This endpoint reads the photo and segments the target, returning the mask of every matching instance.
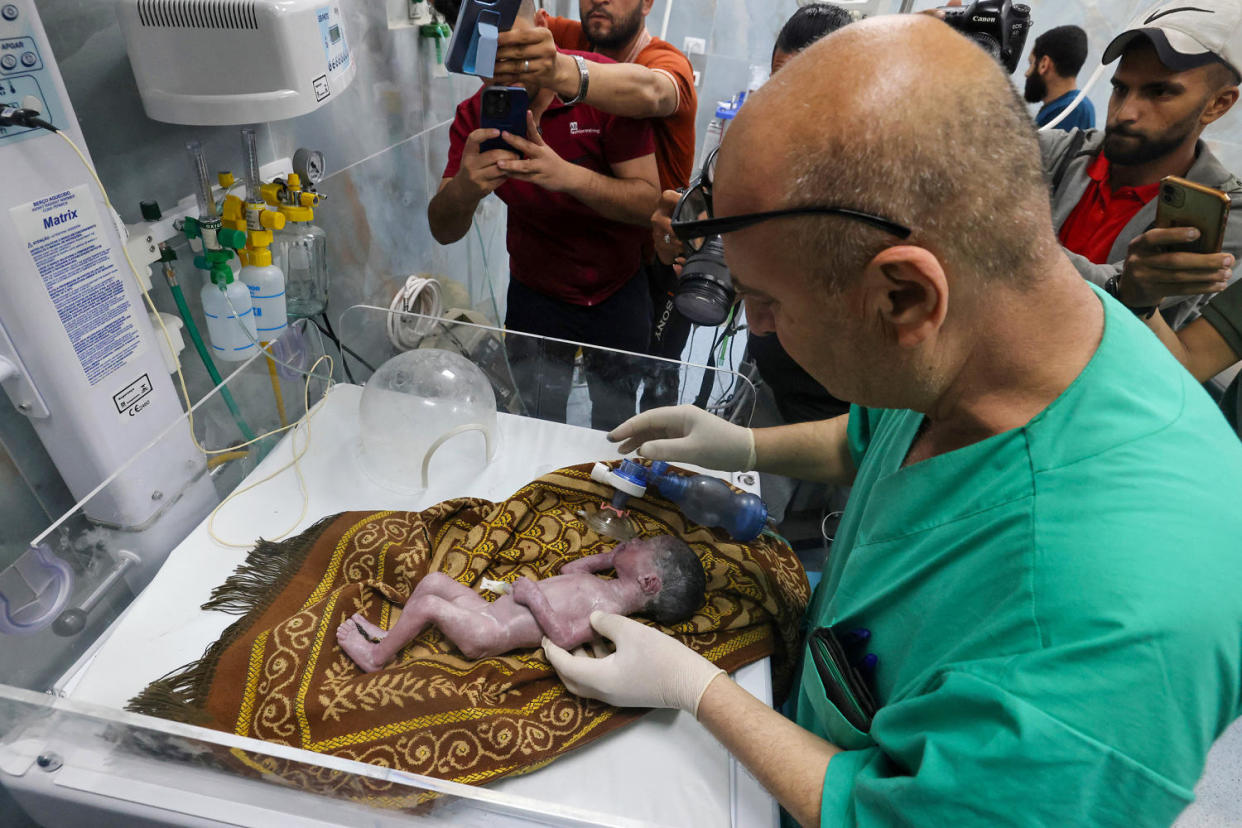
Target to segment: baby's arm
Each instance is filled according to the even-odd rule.
[[[584,573],[589,574],[612,568],[615,554],[615,549],[573,560],[564,565],[560,570],[560,574]]]
[[[517,604],[524,606],[529,610],[546,636],[563,649],[569,649],[577,646],[584,641],[575,629],[582,624],[575,624],[573,619],[569,614],[556,610],[536,583],[528,578],[522,576],[512,583],[512,597]]]

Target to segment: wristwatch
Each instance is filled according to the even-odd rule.
[[[564,105],[569,106],[573,106],[583,101],[587,94],[589,83],[589,72],[586,59],[578,55],[571,55],[572,59],[576,62],[579,76],[579,83],[577,94],[571,99],[563,101]]]
[[[1106,293],[1124,305],[1139,318],[1145,321],[1150,319],[1158,309],[1158,305],[1144,306],[1135,307],[1127,305],[1122,299],[1120,292],[1120,275],[1113,275],[1106,280],[1104,287]]]

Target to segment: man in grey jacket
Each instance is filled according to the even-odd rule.
[[[1234,278],[1234,267],[1242,252],[1242,220],[1229,223],[1221,254],[1165,252],[1166,246],[1183,240],[1184,231],[1153,229],[1160,179],[1173,174],[1226,192],[1242,200],[1242,181],[1223,167],[1199,137],[1205,127],[1225,114],[1240,96],[1236,38],[1242,18],[1242,0],[1204,0],[1193,5],[1169,3],[1139,18],[1109,44],[1102,57],[1106,64],[1122,58],[1113,78],[1106,130],[1040,132],[1045,169],[1052,183],[1053,220],[1059,238],[1081,275],[1105,289],[1144,318],[1150,317],[1158,303],[1165,318],[1175,330],[1196,317],[1208,294],[1221,290]]]

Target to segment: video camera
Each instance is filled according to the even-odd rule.
[[[993,56],[1012,74],[1016,69],[1024,50],[1025,43],[1031,24],[1030,7],[1022,3],[1013,3],[1009,0],[976,0],[968,6],[941,7],[945,22],[976,42]]]

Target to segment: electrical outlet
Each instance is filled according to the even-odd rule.
[[[387,15],[387,28],[391,30],[406,29],[414,29],[416,34],[423,25],[432,22],[433,15],[430,3],[425,0],[382,0]]]
[[[704,38],[689,37],[685,37],[683,41],[683,47],[682,51],[687,55],[698,54],[705,54],[706,50],[706,42]]]

